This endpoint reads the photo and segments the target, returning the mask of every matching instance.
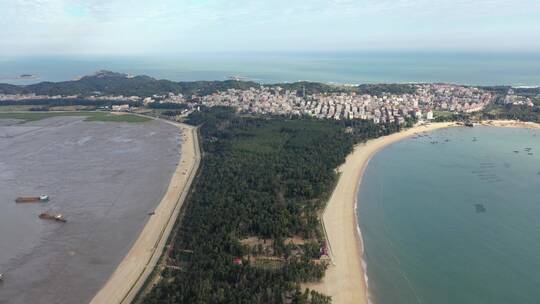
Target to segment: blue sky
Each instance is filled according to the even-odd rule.
[[[437,50],[490,51],[540,51],[540,0],[505,0],[323,0],[146,0],[0,0],[0,55],[109,54],[172,54],[188,52],[285,51]]]

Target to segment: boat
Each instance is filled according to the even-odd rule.
[[[29,197],[17,197],[15,200],[16,203],[34,203],[45,202],[49,201],[49,196],[47,195],[39,195],[41,196]]]
[[[62,214],[57,214],[41,213],[39,216],[40,219],[49,220],[53,220],[59,222],[68,222]]]
[[[3,275],[4,274],[0,273],[0,282],[3,281]]]
[[[486,209],[484,205],[482,204],[475,204],[475,208],[477,213],[485,213],[486,211]]]

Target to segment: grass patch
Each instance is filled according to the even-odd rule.
[[[77,116],[86,117],[85,121],[121,122],[136,123],[140,123],[145,122],[151,120],[151,118],[143,117],[130,114],[126,114],[120,115],[112,114],[105,112],[4,112],[0,114],[0,119],[14,119],[23,120],[26,122],[32,121],[36,121],[53,117],[64,116]]]
[[[95,112],[94,115],[89,116],[86,120],[87,121],[95,121],[114,122],[118,122],[139,123],[146,122],[152,120],[151,118],[130,114],[120,114],[122,115],[115,114],[111,114],[103,112]]]
[[[440,117],[449,118],[455,115],[453,114],[455,113],[448,111],[433,111],[434,117]]]
[[[4,112],[23,111],[28,111],[32,108],[34,108],[37,106],[29,105],[0,105],[0,112]]]

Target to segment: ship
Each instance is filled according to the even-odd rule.
[[[19,197],[15,199],[15,202],[18,203],[34,203],[45,202],[49,201],[49,196],[45,195],[39,195],[41,196],[29,197]]]
[[[53,220],[59,222],[68,222],[62,214],[57,214],[41,213],[39,216],[40,219],[49,220]]]

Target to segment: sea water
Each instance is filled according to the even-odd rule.
[[[447,82],[459,84],[486,85],[540,86],[540,54],[536,53],[438,52],[298,52],[294,53],[211,53],[144,56],[60,56],[38,57],[0,57],[0,83],[28,84],[43,81],[66,81],[103,69],[138,75],[143,74],[157,78],[179,81],[208,80],[224,80],[232,76],[236,76],[262,83],[292,82],[301,80],[347,84],[374,83]],[[24,73],[38,76],[30,79],[16,79]]]
[[[358,216],[364,242],[370,293],[374,304],[419,303],[456,304],[539,303],[540,294],[540,130],[482,127],[445,129],[407,139],[391,145],[375,155],[367,167],[358,195]]]

